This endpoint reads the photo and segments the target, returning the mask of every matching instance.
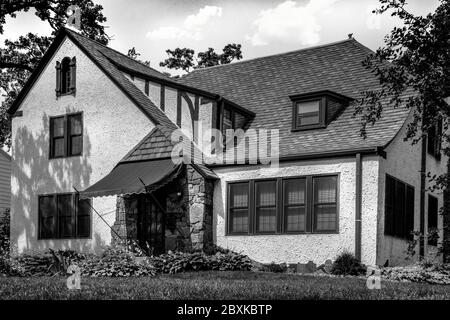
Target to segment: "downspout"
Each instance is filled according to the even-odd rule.
[[[362,221],[361,223],[362,211],[362,160],[361,153],[357,153],[355,158],[356,162],[356,172],[355,177],[356,181],[355,186],[356,184],[355,197],[355,257],[361,262],[361,245],[362,231],[361,227]]]
[[[425,247],[424,243],[425,231],[425,196],[426,162],[426,156],[427,152],[426,147],[426,139],[422,136],[421,151],[421,155],[420,178],[420,224],[419,253],[420,257],[424,257]]]

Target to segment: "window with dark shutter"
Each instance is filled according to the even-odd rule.
[[[229,184],[229,229],[231,233],[247,233],[249,230],[249,183],[238,183],[234,184]]]
[[[229,183],[228,188],[228,234],[273,234],[304,233],[330,233],[338,232],[338,175],[325,175],[323,176],[315,176],[280,178],[272,180],[251,180],[244,182]]]
[[[91,234],[91,199],[79,199],[77,194],[57,194],[53,195],[39,196],[39,239],[89,238]]]
[[[428,244],[433,246],[437,246],[437,242],[438,238],[437,236],[438,218],[438,213],[439,209],[438,204],[438,199],[432,195],[428,195],[428,233],[429,235],[428,240]]]
[[[63,116],[53,117],[50,118],[50,159],[57,158],[82,155],[83,147],[83,122],[82,113],[77,113]]]
[[[414,229],[414,187],[411,186],[389,175],[386,175],[385,198],[385,229],[384,234],[408,240],[412,239],[412,233]]]
[[[62,95],[68,94],[75,93],[76,87],[76,58],[74,57],[72,58],[66,57],[62,59],[61,63],[59,62],[56,63],[56,92],[57,96]]]

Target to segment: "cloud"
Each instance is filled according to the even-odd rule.
[[[174,39],[189,38],[187,39],[197,40],[197,41],[202,39],[202,28],[209,24],[213,18],[220,17],[222,16],[222,8],[215,6],[206,6],[202,8],[195,14],[187,16],[183,23],[183,27],[177,27],[171,26],[165,27],[161,27],[155,30],[148,32],[146,36],[155,40]]]
[[[374,5],[371,5],[367,7],[367,13],[366,24],[367,28],[373,30],[377,30],[381,29],[381,16],[378,14],[373,13],[373,10],[377,9],[378,7]]]
[[[274,8],[261,11],[258,17],[254,22],[256,29],[253,35],[247,36],[247,39],[255,46],[267,45],[272,41],[277,41],[288,42],[297,41],[304,45],[309,45],[316,44],[320,39],[319,33],[321,29],[321,25],[317,21],[318,14],[326,12],[330,13],[331,7],[337,0],[310,0],[305,4],[299,5],[294,1],[288,1],[283,2]]]

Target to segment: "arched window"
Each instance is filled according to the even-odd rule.
[[[58,96],[61,95],[75,93],[75,89],[76,85],[75,81],[76,77],[76,60],[74,56],[71,60],[69,57],[64,57],[61,62],[56,62],[56,92]]]

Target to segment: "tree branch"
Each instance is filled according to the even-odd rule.
[[[9,68],[15,68],[25,70],[32,72],[33,70],[33,68],[28,65],[19,63],[5,62],[0,62],[0,69]]]

